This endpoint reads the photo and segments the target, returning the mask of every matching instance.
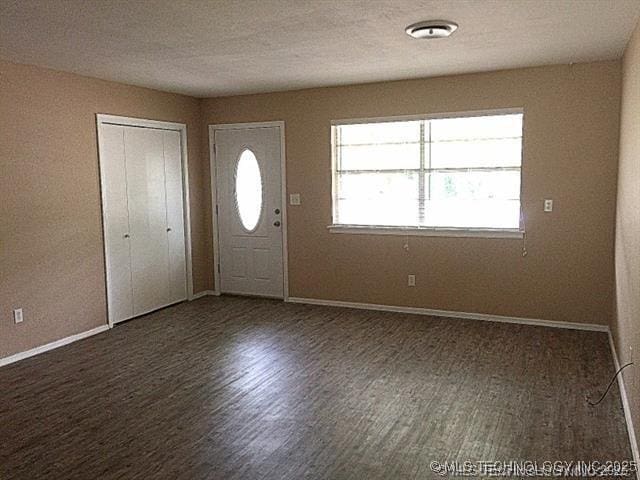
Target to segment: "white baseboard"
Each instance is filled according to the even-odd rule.
[[[52,342],[26,351],[17,353],[0,359],[0,367],[46,352],[77,341],[103,332],[109,330],[109,325],[104,325],[99,327]],[[191,299],[192,300],[206,296],[219,296],[221,293],[213,290],[206,290],[193,295]]]
[[[636,464],[640,466],[640,453],[637,440],[634,429],[633,422],[625,386],[623,374],[621,373],[618,377],[617,381],[618,383],[624,412],[629,439],[631,447],[633,458]],[[613,337],[609,331],[609,340],[614,363],[616,373],[620,368],[620,363],[613,338]],[[636,472],[636,478],[640,479],[640,472]]]
[[[286,301],[293,303],[340,307],[415,314],[466,319],[511,323],[559,328],[606,332],[608,335],[616,372],[620,367],[619,362],[610,330],[608,326],[595,324],[586,324],[571,322],[563,322],[516,317],[510,317],[485,314],[438,310],[415,307],[405,307],[363,303],[290,297]],[[623,378],[619,376],[618,381],[633,458],[637,465],[640,465],[640,455]],[[637,479],[640,480],[640,472],[637,472]]]
[[[193,295],[190,300],[194,300],[207,296],[220,296],[220,292],[216,290],[204,290]]]
[[[109,330],[109,325],[103,325],[93,329],[70,336],[32,349],[2,358],[0,358],[0,367],[43,353],[80,340],[103,332]]]
[[[587,324],[571,322],[565,322],[517,317],[512,317],[478,313],[472,313],[432,309],[417,307],[409,307],[339,301],[314,299],[295,297],[289,297],[287,301],[293,303],[297,303],[340,307],[415,314],[434,316],[508,323],[512,323],[568,329],[608,332],[609,330],[608,326],[596,324]]]

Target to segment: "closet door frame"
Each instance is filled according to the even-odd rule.
[[[136,127],[175,131],[180,132],[181,163],[182,175],[183,213],[185,244],[186,280],[187,284],[187,300],[194,300],[192,270],[192,252],[188,172],[187,135],[186,124],[111,115],[107,114],[96,114],[99,166],[101,165],[100,154],[104,151],[102,129],[102,125],[114,125],[128,127]],[[105,277],[108,297],[108,288],[111,277],[106,256],[108,240],[105,235],[106,227],[106,217],[104,209],[106,193],[101,186],[105,183],[104,169],[100,168],[101,210],[104,247]],[[111,329],[114,325],[109,312],[107,312],[108,324]],[[108,298],[107,299],[107,311],[108,309]]]

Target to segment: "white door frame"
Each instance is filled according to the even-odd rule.
[[[107,114],[96,114],[97,127],[99,168],[101,166],[100,152],[104,150],[102,129],[102,125],[115,125],[133,127],[149,128],[176,131],[180,133],[181,153],[184,227],[187,292],[187,300],[193,300],[192,250],[189,193],[187,139],[187,128],[185,124],[111,115]],[[102,206],[106,203],[105,193],[102,189],[102,185],[105,181],[103,168],[100,168],[101,212],[102,216],[103,238],[105,245],[104,252],[106,256],[106,246],[107,240],[104,235],[106,220]],[[110,274],[107,260],[105,255],[106,285],[109,285]],[[113,328],[113,322],[107,314],[109,327]]]
[[[216,163],[215,132],[224,130],[279,127],[281,144],[281,190],[282,214],[281,218],[283,275],[283,300],[288,302],[289,296],[288,265],[287,224],[286,171],[285,136],[285,121],[270,121],[266,122],[237,123],[233,124],[212,124],[208,125],[209,135],[210,161],[212,218],[214,265],[214,295],[221,295],[219,262],[220,258],[219,229],[216,210],[217,204],[217,186]]]

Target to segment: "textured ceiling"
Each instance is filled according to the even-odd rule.
[[[619,58],[640,14],[640,0],[242,0],[214,1],[192,0],[0,0],[0,58],[136,85],[204,97],[400,79],[540,65]],[[414,41],[404,33],[405,25],[433,17],[453,20],[461,26],[450,39]]]

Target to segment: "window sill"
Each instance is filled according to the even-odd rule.
[[[331,233],[352,234],[381,235],[414,236],[449,237],[501,238],[520,239],[524,237],[524,232],[518,229],[498,229],[476,228],[450,228],[410,227],[350,225],[329,225],[328,228]]]

